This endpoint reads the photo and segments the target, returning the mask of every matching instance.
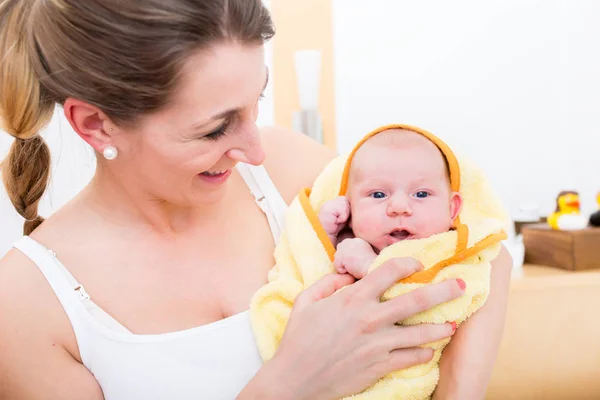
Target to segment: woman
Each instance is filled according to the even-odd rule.
[[[398,328],[393,322],[459,296],[463,291],[455,281],[448,281],[381,304],[377,299],[392,283],[420,268],[414,260],[395,260],[344,291],[331,295],[339,288],[353,283],[347,275],[330,275],[304,292],[298,299],[277,355],[263,366],[254,343],[246,312],[250,296],[265,282],[284,207],[302,187],[308,186],[333,154],[304,136],[273,129],[259,133],[255,124],[259,98],[268,78],[263,59],[263,42],[274,34],[270,18],[259,0],[163,1],[10,0],[0,3],[1,33],[0,97],[3,128],[16,139],[3,166],[3,179],[14,206],[25,219],[25,235],[0,263],[0,397],[14,399],[232,399],[332,399],[360,391],[390,371],[429,360],[431,353],[415,346],[452,335],[451,324]],[[50,153],[38,133],[51,117],[55,104],[60,104],[73,130],[99,154],[95,177],[81,193],[44,223],[36,210],[48,180]],[[501,306],[506,292],[502,289],[492,306]]]

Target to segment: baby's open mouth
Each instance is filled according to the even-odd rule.
[[[410,231],[398,229],[389,233],[389,237],[390,236],[394,239],[400,241],[400,240],[404,240],[410,237],[411,235]]]

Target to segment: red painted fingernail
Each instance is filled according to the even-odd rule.
[[[451,323],[453,331],[456,331],[457,327],[457,323],[454,321],[451,322]]]
[[[462,279],[458,279],[456,280],[458,284],[461,289],[461,290],[465,290],[466,286],[466,284]]]

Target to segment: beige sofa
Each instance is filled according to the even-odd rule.
[[[537,266],[524,266],[524,277],[515,277],[512,282],[505,330],[496,365],[486,399],[492,400],[533,399],[567,399],[571,400],[600,399],[600,270],[593,272],[567,272],[562,270]]]

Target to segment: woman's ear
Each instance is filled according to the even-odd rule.
[[[82,139],[98,152],[102,153],[105,147],[109,145],[113,145],[112,141],[112,129],[108,126],[115,126],[106,115],[97,107],[80,100],[72,98],[68,98],[65,102],[63,107],[65,116],[73,129]]]
[[[463,202],[461,194],[458,192],[454,192],[451,194],[450,203],[450,210],[451,220],[454,222],[459,215],[462,209]]]

